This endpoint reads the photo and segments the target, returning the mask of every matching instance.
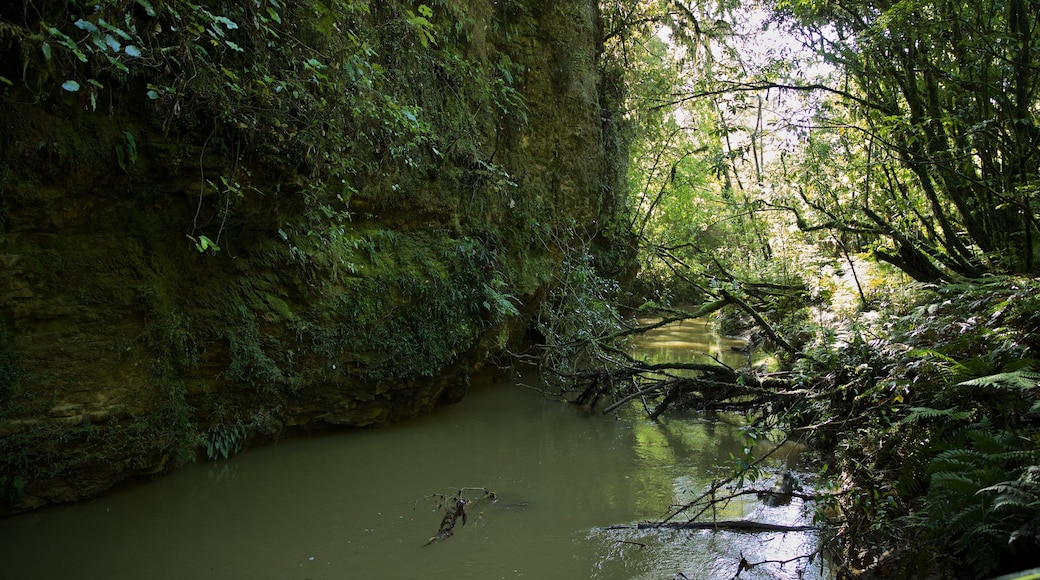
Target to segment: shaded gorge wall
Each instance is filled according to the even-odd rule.
[[[355,2],[243,3],[208,0],[196,11],[185,2],[101,2],[81,9],[53,0],[0,8],[0,132],[0,514],[85,498],[133,476],[157,474],[197,459],[226,457],[256,438],[273,437],[284,429],[374,425],[400,420],[463,396],[473,374],[521,334],[569,248],[582,239],[608,248],[621,157],[612,118],[618,97],[600,74],[598,9],[595,2],[443,0],[423,4]]]

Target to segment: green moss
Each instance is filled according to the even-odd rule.
[[[156,20],[137,5],[105,0],[90,5],[40,0],[33,23],[17,8],[2,9],[0,76],[20,79],[24,65],[35,85],[0,93],[0,123],[12,137],[1,142],[0,258],[18,257],[11,284],[19,298],[0,306],[0,315],[26,331],[12,343],[12,357],[27,356],[37,400],[21,399],[18,419],[44,418],[54,405],[108,406],[125,403],[131,415],[92,425],[28,428],[0,445],[12,457],[7,482],[38,490],[42,480],[87,480],[88,455],[125,475],[199,448],[233,449],[246,426],[246,439],[283,421],[378,422],[401,418],[429,407],[448,378],[471,369],[526,321],[556,274],[571,230],[590,227],[602,193],[598,115],[582,88],[595,85],[593,28],[571,27],[595,6],[475,0],[431,1],[437,44],[424,44],[407,14],[417,8],[409,2],[304,1],[279,10],[280,23],[256,6],[205,0],[197,12],[181,0],[164,3]],[[128,10],[148,53],[122,73],[94,52],[83,63],[48,30],[40,34],[38,19],[68,35],[77,19],[123,23]],[[559,33],[581,45],[582,57],[567,61],[569,82],[553,86],[548,69],[569,43]],[[205,235],[222,249],[200,253],[193,242]],[[240,25],[212,38],[220,16]],[[73,95],[58,88],[68,78],[84,87]],[[41,42],[51,42],[52,60],[45,64]],[[198,51],[213,39],[221,50]]]
[[[289,320],[293,318],[293,314],[289,306],[285,301],[270,293],[265,293],[263,297],[268,306],[283,320]]]

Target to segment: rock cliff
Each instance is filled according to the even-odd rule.
[[[39,0],[0,9],[0,464],[0,514],[90,497],[127,478],[164,472],[190,460],[227,457],[248,442],[294,428],[377,425],[403,419],[463,396],[473,374],[521,333],[570,244],[604,238],[613,208],[617,167],[612,95],[600,74],[598,9],[595,1],[477,0],[369,3],[350,0],[242,3],[205,0],[196,11],[189,2],[103,1],[81,8],[53,0]]]

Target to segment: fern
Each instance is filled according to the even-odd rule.
[[[1006,388],[1029,389],[1035,388],[1040,382],[1040,372],[1034,371],[1029,367],[1015,370],[1015,371],[992,374],[960,382],[957,386],[968,386],[984,388]]]
[[[906,425],[913,425],[923,421],[929,421],[939,419],[951,421],[963,421],[970,418],[972,412],[966,411],[960,411],[953,409],[935,409],[927,407],[914,407],[910,409],[910,414],[899,421],[899,424]]]
[[[926,470],[929,487],[925,501],[926,525],[945,539],[951,551],[959,554],[972,565],[976,574],[983,576],[992,571],[1009,552],[1012,540],[1036,543],[1035,534],[1023,533],[1022,529],[1033,529],[1040,520],[1040,468],[1034,465],[1037,453],[1028,447],[1029,443],[1014,431],[995,428],[987,418],[976,424],[954,431],[947,443],[952,446],[935,455],[928,464]]]
[[[930,481],[931,486],[937,492],[933,495],[940,495],[955,497],[969,497],[977,493],[980,489],[980,485],[976,478],[966,474],[949,471],[941,471],[931,474]]]
[[[1040,467],[1033,465],[1029,465],[1016,480],[1003,482],[981,489],[979,493],[994,496],[992,506],[993,512],[1006,512],[1010,513],[1023,512],[1032,512],[1040,516]]]

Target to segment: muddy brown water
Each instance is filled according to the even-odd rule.
[[[817,542],[814,533],[741,533],[698,531],[606,530],[608,526],[659,518],[730,472],[730,454],[739,455],[745,443],[734,425],[693,415],[665,417],[660,423],[648,421],[638,404],[609,417],[550,400],[520,380],[476,389],[457,405],[445,407],[419,419],[387,428],[287,440],[248,451],[228,460],[193,465],[164,478],[84,502],[0,520],[0,577],[6,580],[321,579],[535,579],[733,578],[740,561],[786,560],[811,551]],[[733,343],[714,335],[700,323],[664,328],[638,346],[651,360],[688,359],[691,353],[714,352],[739,365],[740,357],[729,352]],[[439,499],[466,487],[493,489],[497,499],[475,501],[449,538],[426,546],[445,514]],[[807,523],[800,503],[771,508],[751,499],[728,506],[719,519],[743,518],[788,525]],[[799,578],[799,564],[766,564],[742,573],[740,578]],[[805,578],[823,578],[818,563],[805,570]],[[466,497],[478,499],[483,492],[471,490]]]

